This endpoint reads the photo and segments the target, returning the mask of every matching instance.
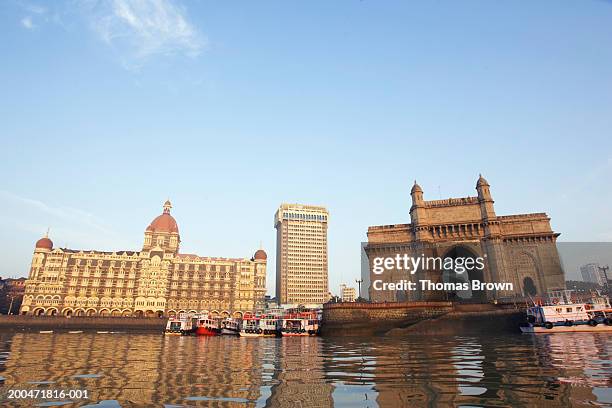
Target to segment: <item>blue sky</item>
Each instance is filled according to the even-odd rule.
[[[366,239],[367,226],[409,222],[410,186],[417,178],[428,199],[473,195],[479,172],[490,181],[498,215],[546,211],[564,241],[612,241],[611,190],[612,154],[612,1],[493,2],[489,1],[341,1],[275,2],[83,1],[0,1],[0,136],[2,140],[0,238],[0,276],[27,276],[34,243],[50,226],[55,245],[87,249],[140,249],[145,227],[160,212],[164,199],[171,198],[185,252],[214,256],[250,256],[262,242],[269,255],[268,292],[274,293],[274,213],[281,201],[326,205],[331,213],[329,233],[331,290],[359,276],[359,242]]]

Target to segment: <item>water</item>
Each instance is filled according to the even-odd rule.
[[[532,336],[527,335],[451,337],[417,336],[401,339],[378,338],[279,338],[185,337],[150,334],[107,334],[85,333],[74,334],[2,333],[0,337],[0,406],[50,406],[143,407],[147,406],[282,407],[323,407],[480,406],[484,407],[549,406],[612,406],[612,335],[576,333]],[[88,390],[90,399],[7,400],[9,389],[25,389]]]

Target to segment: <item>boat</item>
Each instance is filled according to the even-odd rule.
[[[260,318],[260,327],[262,331],[263,336],[275,337],[280,335],[281,324],[281,320],[278,316],[272,315],[265,315]]]
[[[248,314],[243,317],[241,331],[240,329],[239,335],[242,337],[256,337],[263,336],[263,331],[260,327],[260,317],[256,316],[248,315]]]
[[[221,334],[221,326],[219,320],[209,316],[207,317],[200,317],[194,320],[196,321],[195,334],[199,336],[215,336]]]
[[[80,330],[76,330],[74,331],[70,331],[67,333],[72,334],[79,334],[84,332]]]
[[[173,317],[168,320],[165,330],[165,334],[170,335],[180,335],[182,334],[181,330],[182,328],[183,320]]]
[[[301,310],[303,311],[297,311],[289,312],[283,316],[281,326],[281,336],[310,336],[319,334],[320,319],[316,311]]]
[[[571,290],[556,290],[549,293],[546,301],[537,300],[532,307],[527,308],[527,323],[520,327],[521,333],[535,333],[590,332],[612,332],[612,309],[609,298],[602,296],[599,292],[593,293],[588,301],[577,301]]]
[[[45,330],[43,331],[39,331],[40,334],[49,334],[53,333],[53,330]]]
[[[227,318],[221,321],[221,334],[226,335],[239,335],[240,333],[240,321],[235,319],[229,318]]]

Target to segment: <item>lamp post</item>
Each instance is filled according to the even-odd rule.
[[[363,281],[363,279],[357,279],[355,280],[358,285],[358,298],[361,298],[361,284]]]
[[[604,283],[605,287],[607,292],[609,292],[609,288],[607,272],[609,270],[609,266],[607,265],[602,267],[598,266],[598,270],[599,268],[600,272],[603,272],[605,282]]]
[[[8,315],[11,315],[12,313],[12,309],[14,298],[14,296],[11,296],[11,300],[8,312]]]

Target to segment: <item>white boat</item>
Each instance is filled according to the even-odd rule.
[[[320,319],[316,311],[296,311],[294,312],[290,312],[283,316],[281,327],[281,332],[282,336],[307,336],[318,335],[320,330]]]
[[[243,316],[241,331],[240,329],[239,335],[242,337],[258,337],[263,336],[263,331],[260,327],[260,318],[255,316],[247,315]]]
[[[574,300],[571,290],[557,290],[549,293],[546,302],[536,301],[533,306],[527,309],[527,323],[519,328],[524,333],[549,333],[572,332],[612,332],[612,310],[609,299],[599,294],[593,294],[589,301],[581,302]]]
[[[224,335],[239,335],[240,333],[240,322],[237,320],[230,318],[226,318],[225,320],[221,321],[221,334]]]
[[[169,318],[165,330],[165,334],[172,335],[189,335],[194,333],[196,325],[195,325],[193,316],[189,314],[182,314],[177,317],[173,317]]]
[[[78,330],[76,331],[70,331],[67,333],[74,334],[79,334],[84,332],[79,330]]]
[[[276,336],[280,335],[281,326],[282,324],[282,320],[280,317],[273,315],[265,315],[260,318],[260,327],[262,331],[263,336]]]

